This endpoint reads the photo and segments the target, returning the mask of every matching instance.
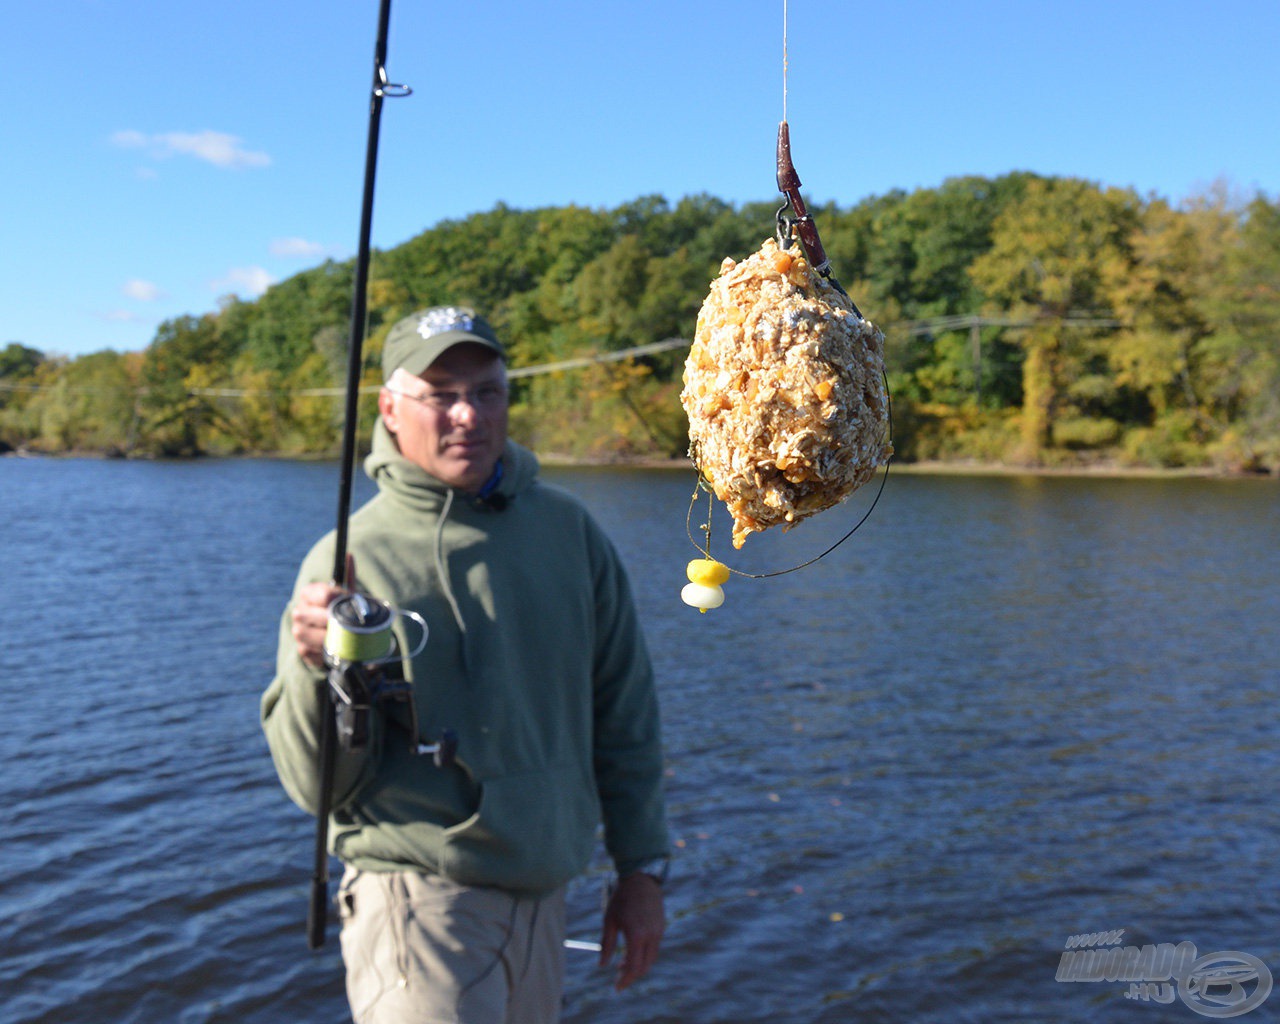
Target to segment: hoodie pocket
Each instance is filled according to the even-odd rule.
[[[526,892],[551,891],[585,869],[594,848],[600,815],[593,780],[576,766],[554,765],[535,772],[484,779],[477,811],[468,819],[443,831],[439,870],[446,876],[467,885],[490,885]]]

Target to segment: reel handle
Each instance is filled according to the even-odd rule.
[[[456,760],[458,745],[458,739],[456,731],[451,728],[445,728],[442,732],[440,740],[434,744],[419,744],[415,752],[419,755],[432,754],[435,767],[441,768],[453,765]]]

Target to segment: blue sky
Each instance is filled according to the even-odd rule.
[[[352,256],[357,240],[377,0],[22,0],[3,0],[0,69],[0,180],[4,195],[0,345],[16,340],[53,355],[144,349],[165,318],[215,309],[222,294],[249,296],[326,258]],[[1241,195],[1280,195],[1280,0],[1025,0],[1021,2],[789,0],[787,111],[796,163],[810,199],[852,205],[868,195],[934,185],[959,174],[997,175],[1016,169],[1071,175],[1181,201],[1224,179]],[[440,221],[505,204],[520,208],[569,204],[606,208],[654,192],[672,199],[705,192],[736,203],[775,198],[773,148],[783,105],[783,0],[491,1],[394,0],[387,65],[390,80],[413,86],[414,95],[384,105],[374,224],[374,245],[392,247]]]

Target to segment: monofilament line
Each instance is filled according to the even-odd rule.
[[[783,60],[782,64],[783,70],[783,122],[787,122],[788,64],[788,0],[783,0]]]

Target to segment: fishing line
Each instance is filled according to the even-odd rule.
[[[783,52],[782,67],[783,89],[782,120],[787,122],[788,78],[788,0],[783,0]]]

